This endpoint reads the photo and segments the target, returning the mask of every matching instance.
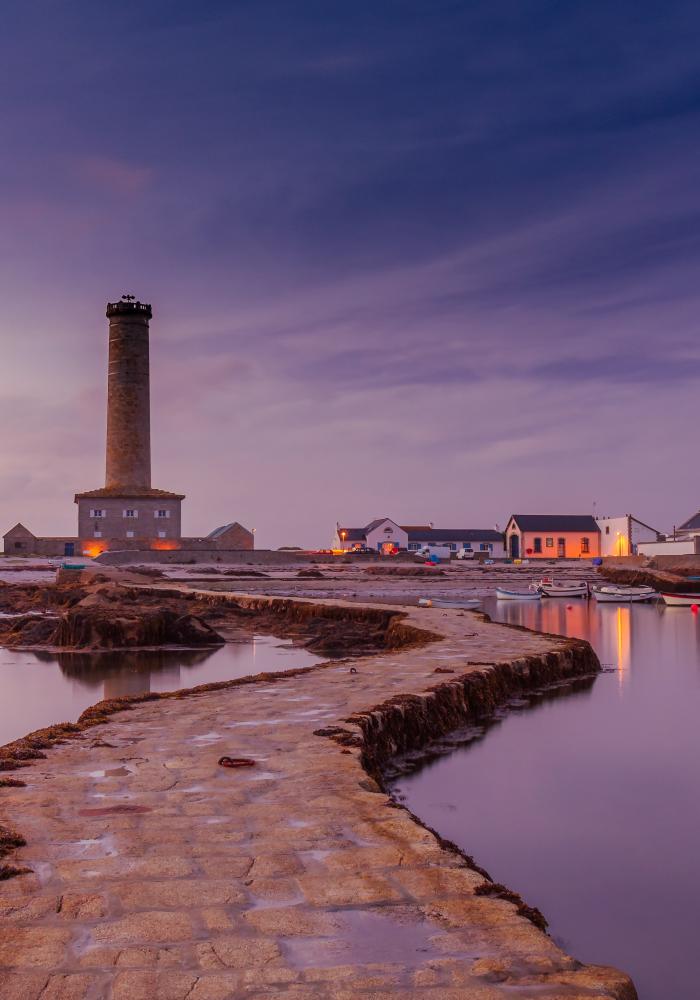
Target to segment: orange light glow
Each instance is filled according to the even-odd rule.
[[[165,551],[168,550],[176,550],[180,548],[180,543],[176,540],[153,539],[155,540],[151,540],[150,547],[153,550]]]

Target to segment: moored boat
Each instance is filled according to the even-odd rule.
[[[584,581],[559,581],[555,582],[548,578],[542,578],[536,585],[541,594],[547,597],[574,597],[579,596],[584,598],[588,596],[588,584]]]
[[[469,599],[454,601],[450,601],[433,598],[429,599],[425,598],[420,598],[418,604],[423,607],[432,607],[450,609],[473,609],[481,604],[481,599]]]
[[[654,597],[659,596],[652,587],[643,586],[635,587],[627,587],[610,585],[608,586],[591,586],[590,591],[595,600],[601,602],[638,602],[650,600]]]
[[[681,593],[671,593],[661,592],[661,595],[666,605],[671,606],[691,606],[696,605],[700,607],[700,593],[691,594]]]
[[[541,600],[542,595],[538,590],[528,589],[527,591],[517,590],[511,590],[500,587],[496,589],[496,597],[500,600]]]

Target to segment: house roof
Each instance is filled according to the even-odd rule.
[[[389,518],[380,518],[372,521],[363,529],[366,534],[370,532],[382,524],[388,522],[395,526],[399,529],[399,526]]]
[[[429,529],[417,528],[408,530],[408,536],[409,542],[457,542],[461,541],[478,542],[503,542],[502,534],[492,529]]]
[[[700,511],[691,517],[681,524],[677,530],[693,530],[700,529]]]
[[[25,526],[18,522],[14,527],[3,536],[3,538],[16,537],[35,537]]]
[[[360,541],[365,540],[366,537],[365,528],[344,528],[340,527],[338,530],[339,537],[345,541]]]
[[[515,522],[521,531],[564,532],[577,532],[600,533],[600,528],[593,515],[512,515],[511,520]]]
[[[236,527],[242,528],[242,526],[237,522],[233,522],[219,527],[206,536],[204,536],[208,539],[215,539],[226,533],[230,529]],[[243,528],[243,530],[247,531],[248,530]]]
[[[109,487],[99,489],[76,494],[75,499],[76,504],[80,499],[152,499],[175,500],[183,500],[186,496],[158,489]]]

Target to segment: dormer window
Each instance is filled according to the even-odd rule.
[[[138,510],[132,509],[124,509],[123,512],[123,517],[129,517],[133,518],[138,517]]]

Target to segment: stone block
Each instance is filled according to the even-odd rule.
[[[122,972],[116,976],[113,987],[113,1000],[184,1000],[190,996],[191,992],[197,981],[196,977],[189,972],[169,970],[146,970]]]
[[[61,897],[53,895],[40,895],[38,896],[23,896],[0,899],[0,920],[27,921],[37,920],[47,915],[57,913],[61,902]]]
[[[296,906],[264,909],[246,912],[245,920],[260,933],[276,937],[320,937],[334,935],[343,929],[343,923],[337,916]]]
[[[201,857],[198,861],[199,866],[206,875],[213,878],[242,878],[247,875],[253,863],[253,859],[249,857],[233,856],[217,856],[213,858]]]
[[[183,879],[157,882],[143,881],[120,883],[114,887],[114,892],[125,908],[144,907],[177,907],[182,908],[247,902],[247,896],[231,882],[222,880],[217,881],[201,879]]]
[[[417,900],[436,899],[447,896],[460,896],[471,893],[476,886],[484,882],[483,876],[467,868],[432,867],[417,869],[402,869],[394,874],[395,879],[412,896]]]
[[[249,877],[256,878],[263,876],[294,875],[304,874],[305,868],[301,860],[294,854],[269,854],[256,856],[249,873]]]
[[[372,871],[359,874],[316,876],[307,875],[300,878],[299,883],[308,900],[316,906],[367,903],[385,901],[396,901],[403,898],[401,892],[382,875]]]
[[[44,973],[39,974],[15,973],[0,973],[0,996],[5,1000],[38,1000],[49,979],[48,974]]]
[[[56,975],[51,976],[41,996],[41,1000],[83,1000],[87,997],[95,978],[92,974],[79,974]]]
[[[146,943],[187,940],[193,936],[191,924],[184,914],[164,911],[151,911],[127,914],[123,919],[97,925],[92,932],[92,938],[97,943],[129,943],[142,942]]]
[[[287,879],[271,878],[258,878],[260,879],[246,880],[245,884],[249,891],[258,899],[265,901],[287,901],[293,899],[298,895],[298,891],[294,885]]]
[[[263,938],[249,938],[238,936],[218,937],[210,943],[197,944],[196,951],[201,969],[258,967],[272,965],[282,965],[282,956],[280,948],[276,941]]]
[[[62,896],[58,916],[63,919],[93,920],[98,919],[106,915],[108,910],[105,898],[101,894],[79,893],[67,893]]]
[[[204,976],[199,978],[192,991],[188,996],[186,1000],[230,1000],[234,997],[237,985],[237,974],[226,973],[215,976]]]
[[[366,872],[371,869],[398,866],[402,863],[402,853],[397,847],[387,845],[379,847],[355,847],[332,852],[323,859],[323,864],[329,872]]]
[[[5,925],[0,936],[0,966],[24,968],[38,967],[43,968],[55,968],[63,964],[66,945],[72,937],[72,931],[68,929],[48,927],[36,927],[28,928],[11,925]]]

